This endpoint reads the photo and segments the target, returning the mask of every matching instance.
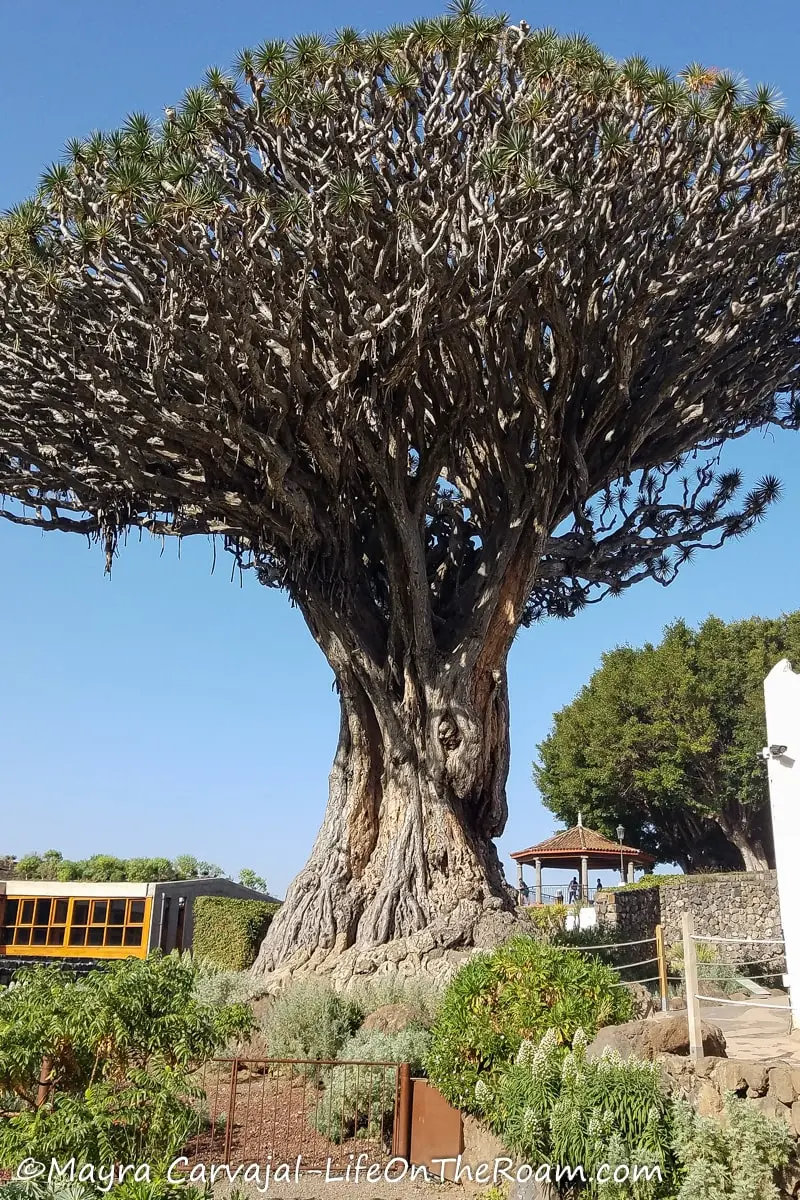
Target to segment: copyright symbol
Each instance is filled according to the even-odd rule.
[[[15,1180],[28,1181],[41,1177],[46,1171],[46,1165],[33,1158],[26,1158],[18,1165],[15,1175]]]

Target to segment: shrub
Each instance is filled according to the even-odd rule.
[[[674,1117],[674,1143],[676,1156],[683,1169],[683,1178],[676,1200],[777,1200],[781,1194],[776,1183],[776,1173],[789,1163],[793,1143],[784,1121],[766,1116],[750,1104],[730,1093],[725,1098],[725,1122],[699,1116],[685,1103],[676,1103]]]
[[[275,914],[280,906],[277,902],[257,901],[218,896],[200,896],[195,900],[193,946],[195,956],[227,970],[242,971],[250,967],[255,960],[260,945]]]
[[[520,910],[530,922],[535,932],[542,940],[551,941],[565,930],[566,917],[569,910],[566,905],[557,903],[526,906]]]
[[[13,1181],[0,1185],[0,1200],[102,1200],[111,1193],[115,1200],[208,1200],[206,1193],[186,1182],[170,1182],[165,1175],[152,1174],[149,1181],[137,1180],[129,1173],[111,1188],[98,1169],[95,1184],[68,1180],[52,1182],[40,1179],[28,1181]],[[104,1163],[101,1169],[104,1173],[110,1169]],[[235,1195],[233,1191],[229,1194],[233,1200]],[[241,1195],[235,1200],[244,1200]]]
[[[391,1067],[366,1068],[342,1065],[331,1069],[326,1078],[323,1095],[314,1115],[314,1124],[317,1130],[334,1142],[339,1143],[354,1136],[378,1137],[382,1129],[386,1134],[391,1131],[390,1118],[394,1108],[397,1071]],[[410,1028],[396,1033],[385,1033],[373,1030],[359,1030],[345,1043],[338,1057],[344,1062],[395,1063],[408,1062],[414,1075],[421,1073],[430,1045],[430,1034],[424,1029]]]
[[[87,1162],[158,1161],[177,1152],[195,1115],[196,1090],[191,1083],[191,1072],[235,1038],[246,1037],[253,1025],[252,1013],[242,1004],[216,1008],[200,1003],[194,995],[195,969],[178,959],[153,956],[145,960],[125,959],[76,981],[59,969],[40,967],[17,973],[13,986],[0,992],[0,1092],[13,1092],[21,1103],[19,1111],[0,1118],[0,1165],[10,1165],[26,1156],[70,1158]],[[43,1068],[53,1087],[46,1102],[37,1106],[37,1091]]]
[[[345,1044],[363,1020],[364,1011],[356,1001],[340,994],[327,984],[309,978],[291,985],[276,998],[265,1019],[262,1027],[268,1056],[279,1058],[336,1059]]]
[[[247,1004],[264,995],[264,980],[256,977],[247,971],[231,971],[219,968],[204,960],[198,960],[193,994],[202,1003],[217,1007],[232,1004]]]
[[[433,1042],[427,1066],[431,1079],[454,1106],[470,1109],[474,1107],[475,1084],[480,1076],[512,1062],[523,1039],[538,1039],[551,1028],[559,1045],[568,1045],[579,1027],[593,1034],[598,1027],[630,1019],[633,1004],[628,990],[619,986],[615,971],[592,956],[517,936],[490,954],[477,955],[452,979],[433,1029]]]
[[[478,1109],[510,1149],[529,1161],[548,1162],[583,1168],[589,1185],[581,1195],[609,1197],[618,1195],[641,1198],[665,1195],[674,1175],[671,1148],[671,1107],[656,1064],[633,1059],[623,1060],[614,1051],[606,1051],[600,1059],[589,1062],[585,1054],[587,1039],[582,1030],[576,1031],[571,1051],[559,1046],[555,1031],[550,1029],[538,1043],[523,1041],[515,1061],[490,1080],[482,1079],[475,1085]],[[622,1187],[602,1188],[590,1180],[602,1163],[659,1167],[662,1180],[628,1181]]]
[[[354,999],[367,1015],[386,1005],[403,1005],[419,1014],[419,1024],[427,1028],[433,1023],[441,1006],[446,984],[423,979],[393,974],[353,981],[347,989],[346,994]]]

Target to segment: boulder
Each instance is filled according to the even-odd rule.
[[[400,1003],[383,1005],[368,1014],[363,1023],[362,1029],[375,1030],[385,1033],[398,1033],[410,1027],[425,1026],[427,1023],[423,1015],[416,1008]]]
[[[772,1095],[768,1095],[754,1099],[750,1102],[766,1116],[783,1121],[791,1132],[794,1133],[794,1126],[791,1108],[783,1104]]]
[[[776,1100],[785,1105],[792,1105],[795,1098],[790,1069],[787,1065],[778,1065],[770,1068],[769,1073],[769,1085],[768,1094],[774,1096]]]
[[[624,1058],[632,1057],[653,1060],[663,1054],[688,1055],[689,1051],[688,1019],[682,1014],[667,1013],[640,1020],[602,1028],[587,1048],[587,1058],[598,1059],[606,1048],[613,1048]],[[726,1044],[724,1035],[719,1027],[709,1022],[702,1022],[702,1033],[704,1054],[724,1058],[726,1054]]]
[[[465,1114],[462,1121],[463,1137],[463,1149],[462,1154],[464,1163],[474,1168],[483,1163],[493,1163],[498,1159],[508,1156],[508,1150],[498,1136],[482,1122],[473,1116]]]
[[[633,1001],[633,1010],[635,1019],[645,1019],[654,1013],[656,1007],[653,996],[646,986],[637,982],[630,982],[626,984],[627,990],[631,993]]]

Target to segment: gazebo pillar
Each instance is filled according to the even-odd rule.
[[[581,856],[580,883],[580,899],[584,901],[588,901],[588,856]]]
[[[633,860],[629,860],[627,867],[627,883],[635,883],[635,877],[634,870],[635,872],[634,864]]]
[[[536,874],[535,881],[535,891],[536,903],[541,905],[543,901],[542,888],[542,863],[540,858],[535,858],[535,870]]]
[[[517,874],[518,878],[517,887],[518,892],[517,901],[521,904],[523,900],[522,890],[524,881],[523,872],[523,867],[521,862],[517,862]]]

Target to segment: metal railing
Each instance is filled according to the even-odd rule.
[[[569,887],[561,887],[543,886],[541,890],[541,904],[559,904],[570,905],[576,903],[594,903],[597,894],[609,889],[588,888],[584,897],[579,893],[574,899],[570,899]],[[523,906],[531,906],[539,903],[535,886],[527,885],[527,894],[517,891],[520,902]]]
[[[233,1058],[210,1059],[193,1077],[198,1091],[197,1124],[183,1152],[191,1163],[212,1161],[234,1167],[258,1163],[287,1163],[302,1170],[345,1168],[354,1156],[364,1153],[370,1162],[380,1163],[409,1152],[410,1075],[408,1065],[395,1062]]]

